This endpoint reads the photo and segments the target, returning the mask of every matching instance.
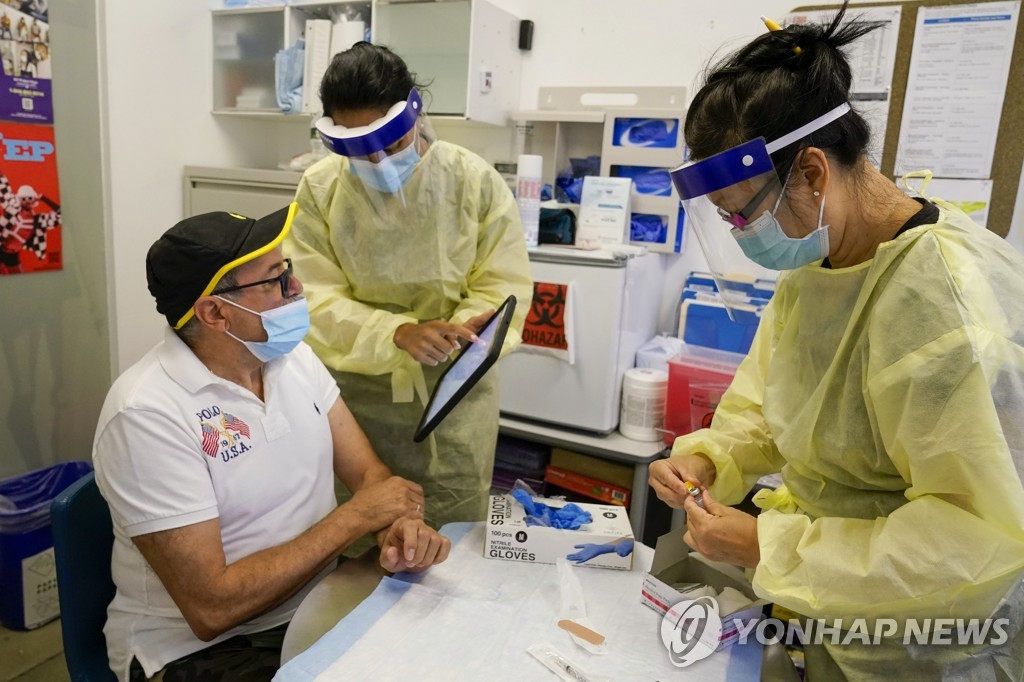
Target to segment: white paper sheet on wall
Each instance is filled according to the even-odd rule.
[[[611,246],[620,245],[627,239],[630,212],[631,178],[587,176],[584,180],[581,198],[576,243],[591,241],[602,246]]]
[[[1020,8],[1019,0],[944,7],[921,7],[918,12],[895,167],[895,175],[928,168],[937,176],[952,178],[985,179],[990,176]]]
[[[856,41],[846,48],[853,75],[850,98],[855,108],[867,121],[872,132],[868,150],[869,158],[876,167],[880,166],[890,106],[893,76],[900,20],[902,9],[898,6],[859,8],[849,10],[847,16],[869,21],[882,21],[885,25]],[[790,14],[786,20],[787,24],[823,23],[828,21],[836,14],[833,9]]]

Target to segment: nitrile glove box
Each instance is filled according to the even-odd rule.
[[[527,525],[524,507],[510,495],[492,495],[490,499],[486,525],[484,556],[489,558],[536,563],[554,564],[559,559],[584,552],[593,556],[583,561],[569,560],[582,566],[628,570],[632,568],[632,548],[624,557],[614,551],[605,551],[625,540],[633,540],[633,534],[626,509],[620,506],[576,503],[591,514],[592,521],[575,530]],[[554,507],[564,506],[565,501],[534,497],[535,501]]]
[[[751,599],[748,604],[719,615],[722,621],[722,631],[718,649],[728,647],[738,639],[737,623],[758,620],[762,617],[764,608],[769,602],[757,597],[743,569],[734,565],[713,561],[690,549],[683,540],[684,532],[680,528],[658,538],[650,572],[645,575],[641,596],[642,603],[663,615],[674,605],[688,597],[671,586],[683,583],[699,583],[708,585],[720,592],[727,587],[734,588]]]

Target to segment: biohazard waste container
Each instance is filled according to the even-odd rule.
[[[59,616],[59,607],[50,510],[51,501],[61,492],[93,469],[91,463],[84,461],[69,461],[0,481],[0,622],[9,629],[26,630],[41,626]]]

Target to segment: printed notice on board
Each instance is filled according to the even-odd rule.
[[[853,79],[850,92],[850,100],[857,112],[863,116],[870,126],[871,136],[868,148],[868,157],[876,167],[880,167],[887,126],[891,98],[892,84],[901,14],[900,6],[856,8],[855,16],[860,20],[883,22],[882,26],[844,48],[850,61]],[[820,10],[792,14],[787,17],[786,24],[827,23],[835,14],[835,10]],[[848,15],[855,13],[850,9]]]
[[[921,7],[918,12],[895,168],[896,176],[916,170],[929,169],[937,176],[949,178],[984,179],[991,177],[991,170],[1021,4],[1018,0],[944,7]]]
[[[47,124],[53,123],[50,41],[50,30],[48,20],[48,2],[26,1],[0,4],[0,60],[2,67],[0,78],[0,120]]]

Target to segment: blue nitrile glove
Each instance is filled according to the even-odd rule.
[[[660,215],[632,213],[630,220],[630,240],[634,241],[663,243],[667,240],[668,225]]]
[[[576,545],[573,547],[582,551],[567,555],[566,559],[578,563],[583,563],[597,556],[614,551],[618,556],[623,557],[627,556],[632,553],[634,543],[633,539],[626,538],[615,544],[586,544]]]
[[[660,169],[656,169],[637,174],[633,178],[637,193],[646,195],[671,196],[671,179],[667,171]]]
[[[581,551],[567,555],[567,559],[578,564],[583,563],[597,556],[608,553],[614,550],[614,546],[605,544],[599,544],[588,543],[573,546]]]
[[[513,496],[523,507],[526,513],[525,520],[528,526],[540,525],[560,529],[576,529],[592,520],[592,515],[575,504],[568,504],[560,508],[555,508],[534,501],[530,495],[525,490],[517,489],[512,491]]]
[[[529,493],[521,489],[514,489],[512,492],[513,497],[523,506],[527,516],[540,516],[544,514],[542,508],[547,509],[545,505],[534,502]]]
[[[591,514],[575,504],[570,503],[553,510],[551,524],[554,528],[576,530],[583,525],[591,522],[592,518]]]
[[[630,127],[628,134],[628,141],[633,144],[647,146],[666,141],[670,138],[670,132],[666,123],[664,120],[651,119]]]

